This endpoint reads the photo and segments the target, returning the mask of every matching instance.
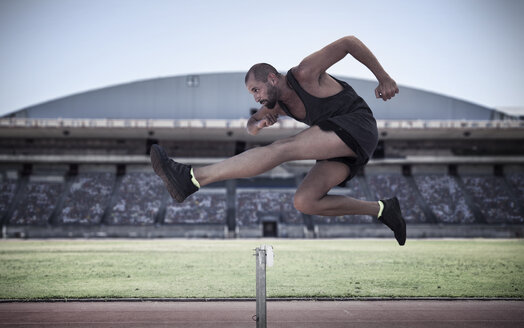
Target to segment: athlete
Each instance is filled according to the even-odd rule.
[[[279,117],[286,115],[310,126],[297,135],[280,140],[266,146],[254,148],[215,164],[196,168],[173,161],[159,145],[153,145],[151,149],[151,162],[156,173],[162,178],[170,194],[176,201],[181,202],[204,185],[223,180],[256,176],[288,161],[313,159],[318,160],[299,186],[294,197],[294,207],[305,214],[328,216],[355,215],[371,215],[390,228],[399,244],[404,246],[406,238],[406,227],[397,198],[375,201],[364,201],[341,195],[328,195],[331,189],[350,180],[366,164],[373,153],[378,141],[377,125],[369,106],[348,84],[329,75],[326,70],[349,54],[368,68],[377,78],[378,86],[375,90],[375,96],[386,101],[395,96],[399,91],[395,81],[389,76],[369,49],[356,37],[347,35],[303,59],[298,66],[292,68],[283,76],[273,66],[263,63],[254,65],[245,75],[245,85],[256,101],[263,106],[248,120],[247,131],[254,136],[262,129],[276,123]]]

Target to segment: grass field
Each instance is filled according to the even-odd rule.
[[[253,249],[262,244],[274,245],[275,266],[267,269],[267,297],[499,297],[524,298],[524,240],[408,240],[407,245],[399,248],[393,240],[344,239],[328,240],[296,240],[273,239],[269,240],[10,240],[0,241],[0,299],[99,298],[200,298],[255,297],[255,260]]]

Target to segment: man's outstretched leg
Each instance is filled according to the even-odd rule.
[[[162,148],[154,144],[151,149],[151,162],[156,174],[160,176],[166,185],[169,192],[174,199],[180,202],[196,191],[202,186],[215,182],[231,179],[252,177],[265,172],[287,161],[306,159],[323,159],[337,157],[355,156],[354,152],[333,132],[322,131],[318,126],[313,126],[292,137],[282,139],[267,146],[254,148],[218,163],[193,169],[188,165],[178,163],[170,159]]]

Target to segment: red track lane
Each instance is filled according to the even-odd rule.
[[[459,327],[463,328],[474,327],[524,327],[524,301],[441,301],[437,300],[426,301],[397,301],[271,301],[267,303],[268,327],[325,327],[329,328],[348,327],[364,328],[385,327],[391,328],[400,327],[404,328],[417,327],[431,328],[436,327]],[[218,328],[256,327],[252,317],[255,313],[255,302],[104,302],[0,303],[0,327],[124,327],[128,328],[143,327],[211,327]]]

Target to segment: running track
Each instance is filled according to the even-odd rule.
[[[333,328],[344,327],[371,328],[378,327],[397,328],[423,327],[427,328],[440,327],[487,327],[524,327],[524,301],[442,300],[394,300],[392,301],[271,301],[267,302],[268,327],[322,327]],[[54,302],[0,303],[0,327],[124,327],[128,328],[143,327],[182,327],[186,328],[203,327],[235,328],[240,327],[256,327],[252,317],[255,313],[255,302],[244,301],[238,302],[155,302],[151,301],[137,302],[120,302]]]

